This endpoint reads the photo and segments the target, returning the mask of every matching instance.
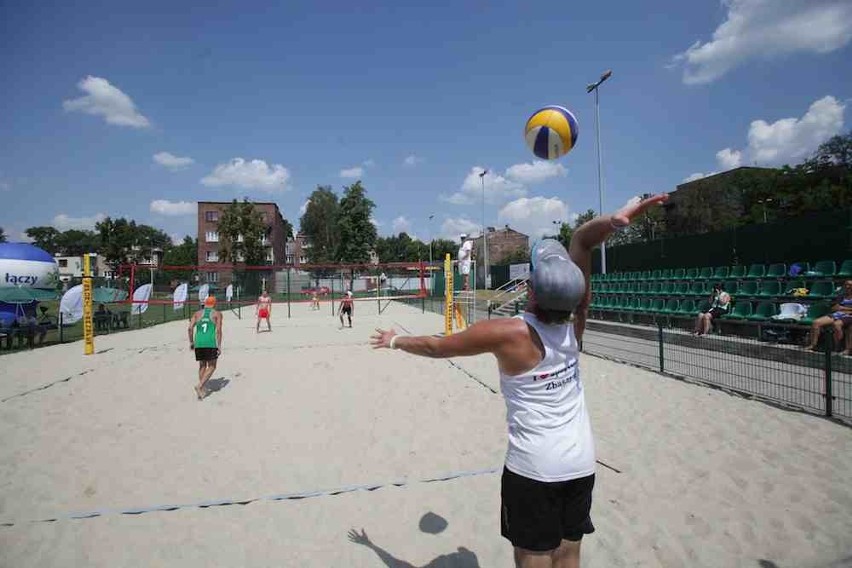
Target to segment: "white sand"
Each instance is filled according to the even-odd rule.
[[[375,551],[349,541],[348,530],[363,528],[380,551],[416,566],[511,566],[511,546],[499,536],[499,473],[428,483],[418,481],[453,473],[501,467],[505,444],[502,399],[473,380],[466,372],[497,389],[496,366],[488,356],[443,362],[367,348],[366,339],[375,326],[401,325],[414,333],[437,332],[443,319],[395,304],[379,317],[372,302],[356,307],[356,329],[340,331],[326,304],[318,314],[302,304],[293,308],[294,319],[285,320],[286,308],[276,305],[274,333],[254,334],[254,322],[227,316],[224,351],[216,377],[231,381],[200,404],[194,399],[195,362],[187,348],[185,325],[177,323],[97,339],[99,355],[85,358],[79,343],[0,357],[0,524],[0,559],[1,566],[386,566]],[[755,566],[839,566],[852,563],[852,429],[814,417],[783,410],[586,356],[581,366],[601,460],[622,472],[599,468],[593,516],[598,531],[583,544],[584,566]],[[407,479],[408,485],[301,499],[124,515],[116,510],[232,499],[243,500]],[[442,516],[449,525],[439,534],[422,533],[417,524],[427,511]],[[71,513],[105,510],[103,517],[73,520]],[[72,380],[20,396],[15,395],[70,376]]]

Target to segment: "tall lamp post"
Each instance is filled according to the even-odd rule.
[[[483,201],[482,218],[483,253],[483,257],[484,261],[483,265],[484,277],[484,288],[488,289],[489,280],[488,259],[487,236],[485,221],[485,213],[486,209],[485,202],[485,192],[484,177],[488,172],[487,168],[479,174],[481,180]]]
[[[433,241],[432,226],[432,221],[434,217],[434,214],[430,214],[428,217],[429,245],[429,271],[430,293],[430,297],[433,293],[433,282],[432,273],[433,275],[432,266],[433,259],[432,252]]]
[[[597,82],[587,85],[587,93],[595,92],[595,113],[596,141],[598,164],[597,171],[598,175],[599,197],[599,214],[603,215],[603,196],[604,186],[602,174],[601,144],[600,137],[599,102],[599,88],[612,74],[612,70],[608,70],[601,75]],[[604,241],[601,245],[601,272],[606,275],[606,246]]]
[[[761,199],[757,200],[757,202],[763,205],[763,223],[766,224],[767,222],[767,209],[766,204],[768,203],[772,203],[774,200],[771,198],[767,198],[765,199]]]

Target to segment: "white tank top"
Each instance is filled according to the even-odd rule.
[[[531,312],[517,316],[535,329],[545,349],[545,355],[536,367],[520,375],[500,374],[500,382],[507,409],[508,443],[505,465],[510,471],[528,478],[545,482],[565,481],[591,475],[595,469],[595,453],[589,418],[586,409],[578,365],[578,344],[575,338],[573,324],[557,325],[542,324]]]

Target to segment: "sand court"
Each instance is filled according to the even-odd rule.
[[[286,320],[286,305],[273,307],[273,333],[255,333],[253,311],[244,309],[242,320],[225,311],[225,339],[211,394],[201,403],[194,396],[197,365],[188,349],[185,324],[179,322],[97,338],[97,356],[84,358],[80,342],[0,358],[0,524],[0,565],[7,566],[270,566],[511,566],[511,547],[499,535],[499,474],[505,449],[504,412],[494,361],[487,356],[449,361],[425,359],[367,347],[368,336],[375,326],[403,328],[413,333],[435,333],[443,327],[442,317],[394,302],[380,315],[373,301],[357,303],[353,329],[342,329],[326,303],[319,312],[297,303]],[[612,468],[599,467],[593,517],[598,530],[584,544],[584,566],[761,566],[839,566],[852,559],[852,429],[588,356],[580,362],[600,459]],[[430,511],[447,522],[437,535],[421,530],[420,519]],[[350,534],[351,529],[367,531],[369,544]],[[75,514],[90,512],[101,516],[73,520]]]

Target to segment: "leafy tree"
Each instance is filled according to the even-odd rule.
[[[428,260],[428,244],[424,243],[417,239],[412,239],[406,232],[402,232],[395,236],[393,235],[386,237],[379,237],[376,239],[375,250],[380,262],[415,262],[423,259]]]
[[[592,209],[587,209],[587,211],[579,215],[575,221],[574,228],[575,230],[585,223],[593,219],[599,215]]]
[[[847,171],[852,170],[852,131],[845,134],[836,135],[820,145],[812,157],[805,161],[803,165],[805,169],[810,171],[835,167],[841,167],[846,169]]]
[[[264,224],[260,212],[245,198],[242,203],[234,199],[232,203],[225,208],[219,222],[219,256],[221,262],[229,263],[243,262],[247,265],[252,266],[266,264],[263,239],[267,234],[267,228]]]
[[[104,257],[106,262],[113,271],[117,271],[120,265],[128,263],[134,242],[134,236],[136,229],[135,221],[128,221],[124,218],[114,219],[107,217],[96,224],[95,228],[100,238],[100,252]]]
[[[70,256],[79,256],[91,252],[97,252],[100,247],[100,239],[98,235],[92,231],[84,230],[71,229],[60,233],[56,236],[55,241],[57,252]]]
[[[7,237],[3,228],[1,226],[0,229],[0,243],[3,243],[7,242]]]
[[[530,251],[525,247],[517,247],[517,248],[505,254],[496,264],[505,265],[526,263],[530,262]]]
[[[450,254],[453,259],[455,259],[458,251],[459,245],[456,241],[445,239],[437,239],[432,242],[432,251],[433,261],[443,262],[447,254]]]
[[[163,260],[163,264],[169,266],[193,266],[197,263],[198,245],[197,240],[185,235],[183,242],[178,245],[172,246],[164,253]],[[193,273],[192,269],[182,270],[170,271],[165,274],[169,281],[174,281],[185,282],[190,280]]]
[[[33,244],[51,254],[55,254],[58,250],[56,240],[59,234],[59,231],[53,227],[47,226],[36,226],[25,229],[25,234],[31,239],[33,240]]]
[[[570,244],[573,234],[574,230],[569,223],[564,222],[560,225],[558,234],[556,238],[567,250],[570,248]]]
[[[313,264],[331,263],[336,261],[336,252],[338,245],[338,230],[337,226],[339,205],[338,198],[330,186],[319,186],[312,193],[309,198],[305,212],[300,219],[300,230],[307,236],[310,246],[306,249],[308,261]]]
[[[366,197],[366,192],[359,180],[350,186],[344,188],[344,195],[340,201],[337,222],[337,226],[339,234],[336,256],[339,261],[347,263],[367,263],[370,259],[370,254],[374,249],[377,237],[377,231],[371,220],[373,210],[376,204]]]

